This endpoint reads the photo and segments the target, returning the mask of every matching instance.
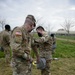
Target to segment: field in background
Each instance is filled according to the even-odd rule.
[[[68,58],[75,57],[75,42],[71,42],[66,40],[66,41],[61,40],[57,40],[57,44],[56,53],[52,56],[60,58]]]
[[[61,35],[56,35],[57,38],[67,39],[71,40],[75,40],[75,36],[71,36]]]

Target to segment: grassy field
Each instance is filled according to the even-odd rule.
[[[4,52],[1,52],[0,50],[0,58],[3,58],[4,56]]]
[[[54,61],[56,60],[52,61],[51,66],[51,71],[52,75],[75,75],[75,58],[59,58],[61,59]],[[11,67],[7,66],[7,64],[5,64],[4,59],[0,59],[0,75],[12,75],[12,72]],[[41,75],[40,72],[40,70],[37,70],[36,67],[33,67],[32,71],[33,75]]]
[[[53,60],[51,64],[51,71],[52,75],[75,75],[75,43],[66,41],[61,41],[57,40],[57,46],[55,54],[52,56],[55,57],[60,58],[57,60]],[[10,67],[4,62],[4,58],[1,58],[0,58],[0,75],[12,75],[12,72],[11,67]],[[40,70],[37,70],[36,67],[33,66],[32,71],[33,75],[41,75],[40,72]],[[4,56],[2,52],[0,52],[0,55],[1,57],[3,56]],[[3,55],[1,56],[1,53]]]
[[[75,36],[69,36],[61,35],[63,36],[58,35],[55,37],[66,39],[75,40]]]
[[[57,44],[56,53],[52,56],[60,58],[68,58],[75,57],[75,43],[73,42],[66,41],[60,40],[62,41],[57,40]]]

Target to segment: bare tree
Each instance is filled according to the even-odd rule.
[[[69,36],[70,30],[71,28],[75,26],[73,21],[69,20],[65,20],[64,24],[62,25],[61,25],[68,34]]]
[[[55,27],[50,24],[49,23],[47,28],[50,35],[50,33],[51,33],[54,28]]]
[[[36,27],[41,26],[43,26],[44,23],[41,22],[42,18],[41,16],[41,18],[37,18],[36,21]],[[35,35],[36,30],[35,28],[32,32],[33,34],[34,37]]]
[[[42,16],[41,18],[37,18],[36,21],[36,27],[41,26],[45,25],[43,24],[45,23],[40,20],[42,20]],[[35,29],[32,31],[35,32],[37,30]]]
[[[41,20],[43,20],[43,17],[42,17],[38,19],[37,20],[36,22],[37,26],[43,26],[45,29],[46,27],[46,29],[49,33],[49,35],[52,31],[54,27],[55,26],[53,26],[49,23],[50,24],[45,24],[46,22]]]
[[[42,22],[43,17],[39,17],[41,18],[37,18],[36,22],[37,26],[43,26],[44,24],[44,22]]]
[[[3,31],[4,30],[5,22],[6,22],[5,19],[0,19],[0,27]]]

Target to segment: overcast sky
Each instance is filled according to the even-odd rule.
[[[61,29],[61,25],[59,24],[63,24],[64,20],[67,19],[74,20],[75,22],[75,0],[0,0],[0,17],[4,19],[6,19],[6,23],[10,24],[13,29],[15,26],[19,26],[23,25],[25,18],[28,14],[31,14],[35,16],[37,20],[38,19],[41,18],[40,22],[43,23],[44,23],[44,27],[49,28],[49,26],[50,24],[52,28],[53,26],[53,31],[55,31],[59,29],[60,27]],[[75,30],[75,28],[70,29],[73,30]]]

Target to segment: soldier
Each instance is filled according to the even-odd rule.
[[[6,24],[8,25],[5,25],[5,30],[3,30],[0,34],[0,41],[1,39],[0,43],[1,45],[1,49],[3,49],[5,54],[5,62],[9,64],[10,62],[10,33],[9,32],[11,28],[10,29],[10,25]]]
[[[56,46],[56,39],[54,35],[55,34],[51,34],[51,36],[53,41],[52,50],[52,54],[56,53],[55,52]]]
[[[13,75],[31,75],[31,63],[30,65],[31,59],[30,53],[31,51],[31,40],[32,42],[30,32],[34,29],[36,25],[35,24],[36,21],[33,15],[28,15],[26,18],[26,19],[23,26],[14,28],[12,32],[11,48],[12,50],[12,64],[11,62],[13,70]]]
[[[37,64],[40,62],[40,58],[45,58],[46,61],[46,67],[43,67],[43,66],[41,67],[41,75],[51,75],[51,73],[50,73],[50,63],[52,58],[52,55],[51,55],[51,49],[52,49],[52,40],[51,38],[48,34],[44,29],[42,26],[40,26],[36,28],[36,31],[37,31],[39,38],[39,39],[35,39],[35,43],[37,43],[38,46],[38,49],[39,49],[39,54],[36,49],[36,53],[38,53],[38,55],[37,55]],[[45,61],[43,60],[43,61],[41,60],[42,62],[44,61],[44,63],[41,63],[40,66],[42,65],[45,64]],[[35,46],[36,47],[36,46]],[[42,67],[43,67],[43,68]]]

